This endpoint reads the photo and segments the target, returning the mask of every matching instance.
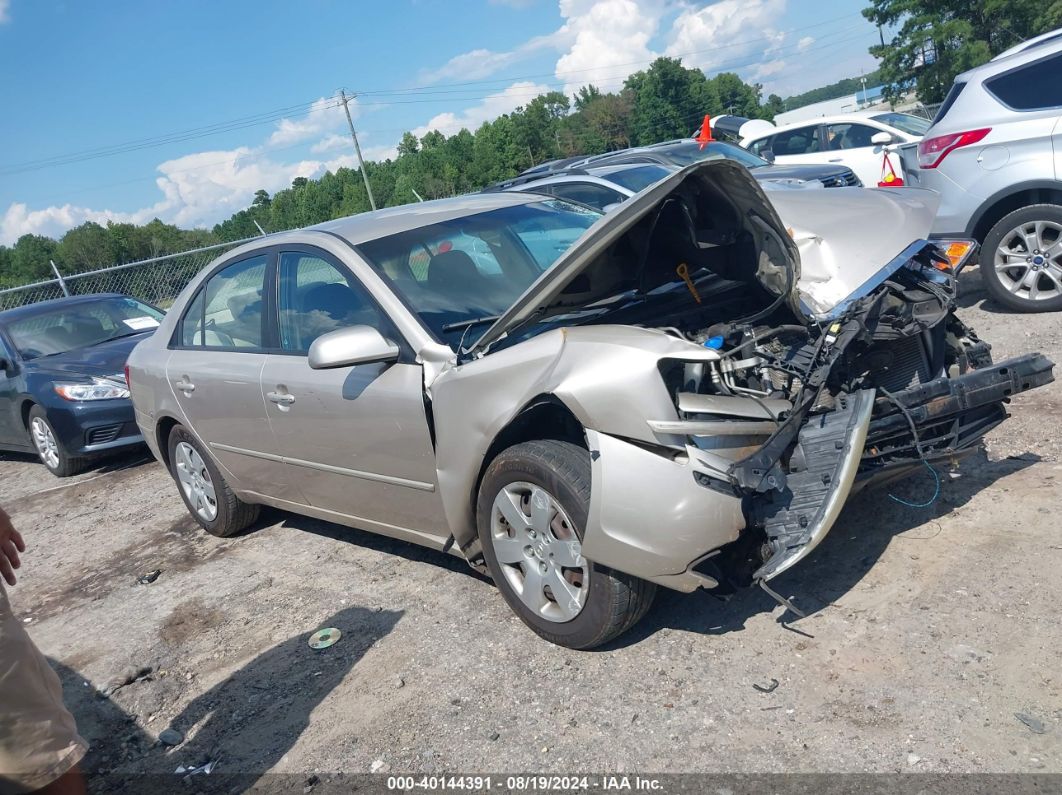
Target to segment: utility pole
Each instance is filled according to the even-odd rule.
[[[356,93],[348,98],[343,89],[340,89],[340,100],[343,105],[346,115],[355,150],[368,196],[370,204],[373,210],[377,209],[372,191],[365,167],[364,162],[348,105],[349,100],[356,98]]]

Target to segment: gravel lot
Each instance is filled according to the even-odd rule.
[[[175,767],[217,759],[219,771],[313,773],[543,771],[1062,772],[1062,650],[1059,506],[1062,383],[1015,399],[1012,419],[989,436],[986,452],[967,460],[928,510],[903,507],[881,490],[858,497],[811,560],[775,581],[775,587],[813,612],[805,619],[782,625],[782,609],[760,591],[747,591],[724,604],[705,594],[663,593],[642,625],[603,652],[579,653],[547,645],[524,627],[485,580],[455,558],[311,519],[268,511],[253,531],[230,541],[208,537],[188,517],[169,476],[154,461],[115,460],[72,481],[57,481],[29,457],[0,454],[0,497],[30,545],[12,603],[63,678],[67,700],[92,748],[86,766],[98,791],[116,788],[116,775],[150,771],[172,776]],[[1058,315],[1014,316],[985,305],[977,271],[964,275],[962,316],[993,344],[996,359],[1037,349],[1062,362],[1062,326]],[[343,630],[341,642],[324,652],[307,648],[308,633],[329,625]],[[915,502],[933,492],[928,476],[892,488]],[[175,749],[156,743],[157,734],[172,725],[188,737]],[[137,575],[161,568],[154,584],[138,585]],[[107,698],[97,693],[130,679]]]

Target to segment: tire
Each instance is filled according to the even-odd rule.
[[[219,537],[230,537],[249,526],[258,518],[260,506],[242,501],[234,493],[210,456],[205,452],[197,439],[183,425],[177,425],[171,430],[168,441],[168,448],[171,474],[177,484],[179,492],[193,518],[210,534]]]
[[[32,444],[44,466],[56,477],[68,477],[79,473],[85,469],[89,461],[87,457],[71,456],[49,422],[45,412],[40,406],[34,405],[29,412],[27,430]]]
[[[570,443],[557,441],[533,441],[516,445],[503,451],[491,462],[482,480],[477,503],[478,533],[488,570],[509,606],[534,632],[552,643],[574,649],[592,649],[626,632],[646,614],[655,596],[656,585],[586,560],[577,543],[582,541],[589,511],[591,476],[589,451]],[[532,518],[532,502],[550,518],[536,522]],[[502,520],[500,505],[504,505],[516,524]],[[564,595],[547,588],[552,580]],[[512,511],[521,511],[522,520]],[[527,588],[526,599],[520,592]]]
[[[1054,204],[1037,204],[1011,212],[994,225],[985,238],[980,257],[980,269],[985,288],[994,301],[1011,310],[1024,313],[1062,311],[1062,206]],[[1039,274],[1026,284],[1031,269]],[[1013,263],[1012,267],[1003,267],[1008,262]],[[1014,252],[1004,256],[1003,250]]]

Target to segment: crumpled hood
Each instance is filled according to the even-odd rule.
[[[817,317],[825,314],[854,294],[874,287],[888,276],[890,264],[913,243],[928,237],[937,211],[939,196],[932,191],[910,188],[871,189],[844,188],[810,192],[794,191],[775,191],[770,194],[771,201],[791,232],[799,250],[801,273],[798,285],[804,313]]]
[[[799,255],[780,218],[761,187],[744,166],[726,159],[713,159],[693,164],[678,171],[635,196],[596,222],[548,270],[544,272],[478,340],[469,350],[470,355],[483,350],[515,326],[534,315],[564,306],[575,306],[592,302],[595,298],[591,293],[567,302],[562,295],[578,276],[593,266],[601,267],[600,258],[615,244],[630,233],[634,251],[643,252],[647,236],[651,235],[654,215],[659,218],[671,198],[713,194],[716,199],[723,197],[730,206],[725,209],[761,237],[772,241],[773,258],[759,257],[756,277],[767,290],[777,295],[799,278]],[[641,267],[616,275],[638,280],[642,289],[647,291],[658,285],[652,274],[646,275],[644,261]],[[691,218],[691,231],[697,238],[698,218]]]
[[[627,235],[631,250],[643,255],[656,223],[676,223],[683,213],[664,212],[673,197],[693,209],[687,213],[691,249],[712,247],[712,234],[702,230],[723,215],[728,225],[741,228],[755,240],[756,256],[749,258],[741,278],[757,282],[775,296],[784,294],[792,311],[809,322],[820,320],[849,297],[885,281],[898,256],[915,242],[928,236],[939,199],[927,190],[842,188],[811,191],[772,190],[769,197],[747,169],[731,160],[719,159],[695,163],[658,182],[597,221],[548,270],[541,275],[477,341],[467,352],[473,356],[529,318],[589,304],[607,296],[595,283],[636,279],[644,293],[675,277],[673,270],[654,270],[651,256],[632,267],[632,258],[611,260],[605,255]],[[588,272],[590,286],[580,286],[575,279]],[[705,210],[701,203],[711,199]]]

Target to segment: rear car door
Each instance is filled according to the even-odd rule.
[[[209,449],[214,457],[231,475],[239,489],[263,492],[282,499],[298,499],[298,489],[284,481],[285,468],[273,459],[266,409],[262,398],[261,373],[268,357],[266,331],[270,291],[266,288],[274,268],[275,254],[261,253],[223,265],[205,281],[181,318],[166,368],[168,383],[189,427]]]
[[[448,534],[437,489],[434,450],[426,416],[422,368],[375,300],[345,265],[323,250],[306,246],[280,252],[277,270],[277,307],[279,351],[267,357],[262,375],[262,391],[276,450],[309,505],[366,523],[366,528],[397,535],[412,533],[444,540]],[[398,361],[316,370],[309,368],[307,354],[312,341],[329,331],[356,325],[372,326],[403,349]]]

